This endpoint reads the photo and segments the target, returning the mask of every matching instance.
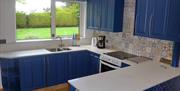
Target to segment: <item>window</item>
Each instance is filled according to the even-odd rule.
[[[69,2],[55,1],[54,5],[53,3],[52,5],[51,0],[16,0],[16,40],[25,40],[44,39],[51,39],[51,38],[56,36],[67,37],[72,37],[74,33],[75,34],[80,34],[80,26],[81,4],[76,2]]]
[[[79,34],[79,22],[80,18],[79,20],[80,12],[80,4],[75,2],[68,2],[56,1],[56,21],[55,19],[56,23],[56,35],[59,36],[70,37],[74,34]]]

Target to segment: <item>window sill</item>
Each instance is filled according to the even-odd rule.
[[[16,43],[20,43],[31,42],[42,42],[55,41],[59,41],[59,39],[34,39],[32,40],[17,40]],[[62,38],[62,40],[72,40],[72,38]],[[80,39],[87,39],[85,37],[81,37]]]

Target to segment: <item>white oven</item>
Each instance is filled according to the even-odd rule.
[[[106,55],[104,54],[100,56],[100,70],[99,68],[100,73],[103,72],[109,71],[121,68],[121,66],[122,62],[118,60],[112,59],[114,58],[110,58]]]

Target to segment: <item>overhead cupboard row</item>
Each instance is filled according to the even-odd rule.
[[[135,19],[135,26],[134,35],[139,36],[154,38],[158,38],[159,39],[175,41],[180,42],[180,10],[179,12],[180,5],[180,1],[178,0],[136,0]],[[114,32],[122,32],[124,9],[125,0],[87,0],[87,28],[89,29],[93,29],[101,31]]]
[[[173,59],[172,66],[173,66],[177,67],[179,63],[180,47],[180,9],[179,11],[180,5],[180,0],[136,0],[135,14],[134,35],[137,36],[153,38],[159,39],[166,40],[174,41],[173,54],[173,56],[172,61]],[[122,32],[123,22],[124,8],[125,0],[87,0],[87,29],[92,30],[104,31],[109,32]]]

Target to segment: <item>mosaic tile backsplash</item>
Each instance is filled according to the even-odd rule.
[[[99,35],[105,35],[107,40],[106,43],[106,47],[109,48],[113,48],[126,52],[134,54],[141,56],[144,56],[152,58],[157,61],[159,61],[161,57],[162,58],[170,59],[171,61],[172,55],[172,50],[173,42],[169,41],[162,40],[149,38],[135,36],[133,35],[134,31],[134,24],[135,6],[135,1],[137,0],[125,0],[124,16],[123,31],[122,33],[103,32],[101,31],[94,31],[94,37],[98,36]]]

